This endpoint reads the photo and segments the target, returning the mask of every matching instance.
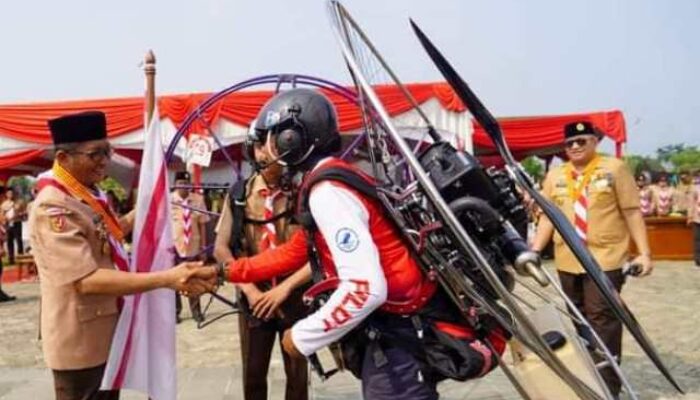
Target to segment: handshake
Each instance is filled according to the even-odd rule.
[[[183,262],[164,272],[167,277],[167,286],[183,295],[191,297],[196,297],[208,292],[213,291],[218,286],[217,277],[217,268],[211,265],[206,266],[201,262]]]

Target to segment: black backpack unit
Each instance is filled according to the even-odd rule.
[[[385,358],[382,347],[388,344],[399,345],[410,352],[421,363],[423,374],[426,378],[437,381],[445,379],[465,380],[481,375],[486,370],[491,371],[497,364],[497,354],[493,354],[487,361],[472,345],[473,340],[464,340],[442,332],[435,325],[435,321],[445,321],[453,323],[460,323],[459,312],[439,288],[433,298],[423,309],[409,316],[397,315],[378,310],[359,326],[331,347],[337,361],[342,357],[339,367],[350,371],[360,380],[364,354],[367,348],[372,352],[375,363],[381,363]],[[324,279],[319,257],[313,238],[318,229],[310,213],[308,202],[310,192],[314,185],[324,181],[334,181],[344,184],[385,207],[378,193],[377,186],[372,184],[372,178],[362,176],[360,171],[345,167],[330,166],[315,173],[302,185],[297,202],[295,217],[307,232],[307,251],[314,278],[315,285]],[[485,318],[478,327],[474,327],[477,339],[487,337],[491,331],[498,328],[497,323],[490,318]],[[322,293],[317,293],[312,303],[315,308],[321,308],[333,291]],[[327,377],[336,372],[325,373],[317,360],[312,360],[312,366]],[[390,218],[402,239],[406,240],[396,221]],[[387,209],[387,216],[392,214]]]

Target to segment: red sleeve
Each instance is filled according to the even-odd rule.
[[[293,272],[305,265],[308,260],[305,231],[301,229],[295,232],[287,242],[273,249],[268,250],[251,257],[246,257],[237,259],[229,263],[229,281],[239,283],[257,282],[271,279],[277,276]]]

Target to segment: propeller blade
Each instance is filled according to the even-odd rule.
[[[652,362],[673,387],[680,393],[684,393],[682,389],[663,362],[654,346],[631,312],[625,305],[615,289],[596,261],[576,234],[574,228],[562,212],[539,193],[532,185],[528,177],[517,164],[504,139],[499,123],[486,108],[475,94],[413,20],[409,20],[416,35],[433,62],[449,84],[477,121],[484,129],[494,143],[506,163],[514,173],[516,179],[522,188],[529,193],[552,223],[596,285],[598,289],[617,317],[625,326]]]

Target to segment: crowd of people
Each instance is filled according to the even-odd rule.
[[[277,113],[278,119],[257,120],[252,148],[256,174],[224,193],[205,196],[193,188],[188,172],[177,172],[171,197],[173,234],[178,264],[171,270],[147,274],[131,274],[114,268],[126,262],[125,240],[134,225],[134,213],[124,210],[117,198],[97,189],[113,151],[106,137],[105,114],[95,112],[65,116],[49,122],[55,149],[55,165],[38,178],[35,206],[15,198],[14,190],[7,190],[0,206],[1,237],[7,244],[9,263],[25,250],[22,241],[22,222],[30,218],[32,251],[41,275],[41,327],[46,363],[53,370],[56,398],[118,398],[119,394],[98,391],[117,318],[119,296],[162,288],[173,288],[178,305],[182,294],[187,297],[194,320],[203,319],[197,296],[226,281],[236,284],[242,311],[239,322],[245,399],[267,399],[267,373],[274,341],[281,341],[287,378],[286,399],[308,399],[306,357],[345,336],[360,358],[347,367],[362,379],[364,397],[375,399],[393,398],[398,394],[414,393],[406,398],[437,399],[438,372],[422,361],[424,349],[406,345],[416,332],[446,326],[459,333],[465,354],[463,379],[480,376],[494,368],[505,345],[503,330],[495,325],[476,336],[474,327],[443,312],[451,306],[423,273],[377,201],[354,185],[374,185],[373,179],[334,155],[340,144],[334,111],[328,99],[315,92],[297,89],[275,96],[261,113]],[[677,185],[670,185],[668,175],[659,175],[652,186],[647,173],[634,178],[622,161],[596,153],[601,134],[590,122],[582,121],[563,126],[568,162],[549,171],[541,192],[563,211],[618,292],[625,281],[621,267],[629,261],[628,242],[633,241],[641,253],[631,261],[640,267],[639,276],[647,276],[654,270],[643,217],[684,215],[695,228],[696,248],[700,247],[700,174],[680,173]],[[590,278],[548,220],[542,215],[530,247],[539,253],[553,238],[556,264],[562,287],[614,355],[621,356],[622,326],[594,288]],[[336,283],[328,300],[308,316],[300,296],[313,274],[322,274]],[[280,160],[307,173],[298,200],[282,189]],[[352,176],[355,183],[312,181],[328,169]],[[610,367],[601,372],[614,397],[621,391],[621,381]],[[294,201],[307,220],[299,226],[290,225],[290,210]],[[358,339],[354,328],[363,324],[382,335]],[[316,114],[297,115],[288,103],[315,110]],[[89,318],[82,318],[77,309],[95,311]],[[0,302],[14,299],[0,290]],[[215,257],[218,266],[204,266],[201,261],[212,262]],[[495,345],[486,349],[478,337]],[[221,215],[218,220],[211,219],[212,210]]]
[[[682,171],[672,178],[670,174],[663,172],[655,175],[647,171],[642,172],[636,176],[636,181],[640,198],[640,205],[642,213],[645,217],[650,217],[654,216],[665,217],[672,216],[693,218],[693,212],[697,206],[694,199],[697,195],[698,188],[700,185],[700,170],[696,170],[693,175],[687,171]]]

